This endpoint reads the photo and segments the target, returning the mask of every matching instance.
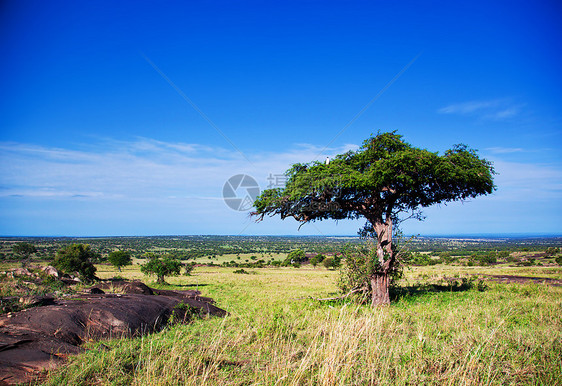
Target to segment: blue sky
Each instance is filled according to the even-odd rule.
[[[223,184],[234,174],[252,175],[263,190],[272,182],[267,178],[280,175],[293,163],[322,159],[356,147],[373,132],[396,130],[413,145],[441,152],[457,143],[465,143],[495,163],[497,192],[468,202],[428,208],[425,222],[410,221],[403,224],[405,233],[436,234],[515,233],[562,234],[562,111],[561,6],[554,1],[456,2],[308,1],[260,2],[194,1],[136,2],[3,1],[0,10],[0,235],[88,235],[241,234],[354,235],[362,222],[325,222],[302,226],[299,232],[296,221],[272,219],[256,224],[245,213],[232,210],[222,201]]]

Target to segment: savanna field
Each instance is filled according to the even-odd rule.
[[[0,302],[0,385],[40,386],[275,386],[562,385],[562,49],[562,0],[439,2],[343,1],[0,1],[0,86]]]
[[[86,343],[86,353],[69,358],[69,364],[50,373],[44,383],[50,385],[107,385],[315,385],[452,384],[456,385],[493,384],[560,384],[562,377],[562,287],[538,283],[507,283],[454,279],[476,274],[511,275],[562,279],[562,268],[554,266],[534,267],[472,267],[436,265],[407,269],[390,306],[373,309],[369,306],[338,300],[319,301],[314,299],[336,297],[338,272],[321,267],[246,269],[247,274],[235,274],[235,268],[197,266],[191,275],[166,278],[168,289],[195,289],[216,300],[218,306],[230,312],[228,317],[195,319],[187,324],[175,324],[158,333],[132,339],[118,338],[107,341]],[[112,266],[98,265],[98,277],[109,278],[118,275],[128,279],[140,279],[154,287],[155,283],[140,272],[139,265],[125,267],[120,275]]]

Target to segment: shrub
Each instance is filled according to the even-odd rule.
[[[89,282],[95,279],[95,275],[96,269],[91,260],[98,258],[98,254],[91,249],[89,245],[81,244],[73,244],[59,249],[52,265],[56,268],[68,274],[77,274],[84,281]]]
[[[440,253],[439,254],[440,258],[443,263],[447,263],[448,264],[453,262],[457,259],[456,258],[452,256],[451,252],[442,252]]]
[[[501,251],[498,253],[498,257],[503,258],[508,258],[510,256],[510,252],[508,251]]]
[[[190,262],[192,263],[188,263],[184,264],[184,275],[186,276],[190,276],[195,267],[195,262]]]
[[[26,242],[22,242],[15,244],[12,248],[13,253],[21,258],[21,263],[22,267],[25,267],[29,262],[30,258],[32,254],[37,253],[37,249],[36,248],[33,244]]]
[[[344,294],[356,291],[360,301],[365,301],[370,299],[372,293],[371,284],[371,277],[380,270],[380,265],[374,244],[365,243],[364,245],[346,245],[339,256],[343,256],[343,262],[338,281],[338,286]],[[391,288],[395,285],[396,280],[402,276],[402,264],[394,266],[396,268],[389,272]],[[396,254],[401,260],[403,256],[408,256],[410,253],[398,251],[398,245],[396,245]]]
[[[422,254],[418,252],[413,253],[409,253],[403,252],[403,261],[413,265],[424,266],[430,266],[439,264],[444,261],[440,258],[435,259],[429,254]]]
[[[314,257],[318,263],[322,263],[323,261],[323,260],[327,257],[322,254],[318,254]]]
[[[479,260],[482,266],[483,265],[490,265],[497,262],[497,260],[496,256],[497,256],[496,252],[495,252],[492,251],[487,254],[482,256],[479,256]]]
[[[324,259],[322,263],[325,268],[330,269],[334,269],[334,260],[332,257],[328,257]]]

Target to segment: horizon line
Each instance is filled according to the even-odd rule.
[[[265,235],[253,234],[155,234],[151,235],[100,235],[96,236],[86,235],[0,235],[0,239],[35,238],[67,238],[71,239],[84,238],[88,239],[103,238],[138,238],[161,237],[301,237],[305,238],[309,237],[320,238],[343,237],[352,238],[359,238],[357,234],[347,235],[338,234],[328,235],[305,235],[283,234],[269,234]],[[404,236],[413,237],[457,238],[460,237],[475,238],[479,237],[490,238],[523,238],[527,237],[531,238],[562,237],[562,233],[534,232],[536,233],[514,232],[506,233],[466,233],[444,234],[404,234]]]

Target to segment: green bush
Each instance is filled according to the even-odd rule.
[[[189,263],[185,263],[184,266],[184,275],[186,276],[190,276],[195,267],[195,262],[191,262]]]
[[[498,253],[498,257],[500,258],[504,258],[504,259],[509,257],[510,256],[510,252],[508,251],[501,251]]]
[[[342,265],[338,282],[338,286],[344,294],[354,291],[359,291],[355,294],[357,299],[362,302],[368,300],[372,296],[371,287],[371,277],[381,270],[379,259],[374,245],[367,243],[363,245],[346,245],[338,255],[342,260]],[[411,258],[409,252],[403,251],[399,251],[398,245],[396,245],[396,254],[401,263],[394,266],[396,267],[389,272],[390,286],[394,287],[396,282],[403,274],[402,262],[405,262],[404,257]]]
[[[322,262],[325,258],[325,256],[321,254],[318,254],[316,255],[310,259],[309,263],[315,267]]]
[[[88,282],[90,282],[97,278],[95,276],[96,269],[91,260],[98,259],[98,254],[91,249],[89,245],[81,244],[72,244],[58,250],[55,258],[52,264],[54,267],[67,274],[78,274],[81,280]]]
[[[409,264],[413,265],[422,266],[429,266],[436,265],[442,262],[442,260],[440,259],[433,259],[430,254],[422,254],[418,252],[415,252],[415,253],[407,255],[407,253],[404,260]]]
[[[323,264],[324,267],[328,269],[333,269],[333,258],[329,257],[328,257],[324,259],[322,264]]]
[[[13,253],[21,259],[21,264],[24,268],[29,262],[30,258],[32,254],[37,253],[37,248],[33,244],[26,242],[22,242],[15,244],[12,248]]]

